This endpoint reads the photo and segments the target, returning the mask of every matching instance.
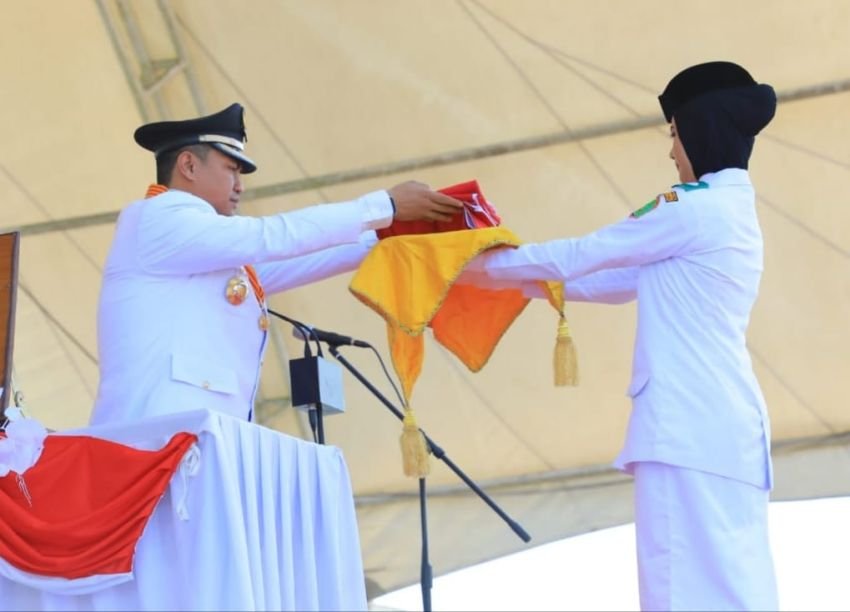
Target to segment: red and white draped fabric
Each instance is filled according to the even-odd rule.
[[[159,496],[136,544],[128,574],[93,574],[113,580],[38,575],[21,570],[15,575],[0,572],[0,610],[366,610],[366,593],[353,496],[345,462],[338,448],[315,444],[215,412],[204,410],[171,414],[120,425],[101,425],[64,433],[69,437],[85,436],[135,451],[163,453],[164,467],[111,469],[128,474],[115,476],[135,489],[143,507]],[[66,462],[57,457],[55,478],[42,481],[28,470],[23,476],[35,506],[44,489],[65,489],[76,472],[87,470],[100,456],[90,450]],[[102,514],[95,519],[73,523],[81,542],[90,542],[83,535],[103,534],[92,548],[111,546],[119,553],[115,559],[91,566],[99,572],[127,570],[128,550],[111,541],[115,534],[99,524]],[[69,501],[76,495],[104,500],[112,494],[119,498],[121,486],[114,482],[98,492],[100,478],[81,481],[79,493],[67,493]],[[46,543],[72,558],[83,551],[63,542],[63,535],[51,532]],[[173,432],[186,432],[197,437],[197,445],[178,458],[186,439]],[[9,486],[21,513],[27,504],[14,478]],[[57,496],[51,513],[65,521],[68,505]],[[150,475],[153,480],[166,479],[164,490],[157,494],[156,487],[135,482]],[[114,532],[132,532],[140,527],[129,522],[114,526]],[[49,435],[42,461],[54,453],[49,448],[59,436]],[[167,478],[169,460],[176,470]]]
[[[177,433],[160,450],[148,451],[89,436],[47,435],[38,462],[21,474],[11,471],[0,480],[0,575],[36,588],[59,593],[86,593],[132,579],[133,559],[137,544],[152,513],[163,495],[180,463],[198,439],[193,433]]]

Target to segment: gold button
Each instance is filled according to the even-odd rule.
[[[210,384],[208,380],[207,382],[206,380],[202,382],[202,388],[206,390],[210,388]]]

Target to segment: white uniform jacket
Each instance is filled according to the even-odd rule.
[[[351,202],[322,205],[265,217],[219,216],[208,202],[185,192],[172,190],[155,197],[134,202],[121,212],[104,269],[98,313],[99,386],[91,423],[126,421],[160,414],[204,408],[220,411],[245,420],[250,418],[268,333],[258,324],[266,306],[259,303],[249,285],[246,300],[234,306],[224,296],[229,279],[239,275],[247,281],[243,265],[254,263],[266,293],[274,293],[356,268],[377,238],[370,230],[390,224],[393,210],[386,192],[374,192]]]
[[[769,419],[746,345],[746,331],[763,269],[763,243],[756,213],[754,192],[746,170],[728,169],[702,176],[699,184],[680,185],[626,219],[579,238],[556,240],[488,253],[474,262],[471,274],[485,273],[498,281],[520,281],[532,279],[564,280],[567,300],[618,303],[638,299],[638,318],[631,384],[628,389],[633,405],[625,444],[614,465],[628,471],[630,462],[655,461],[719,474],[765,488],[772,487]]]

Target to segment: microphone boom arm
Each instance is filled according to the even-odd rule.
[[[523,529],[521,525],[509,516],[471,479],[446,455],[443,449],[439,446],[420,428],[429,450],[434,456],[442,461],[505,522],[523,542],[528,543],[532,537]],[[329,345],[329,351],[339,362],[402,422],[404,417],[403,413],[396,407],[342,355],[339,353],[338,346]]]

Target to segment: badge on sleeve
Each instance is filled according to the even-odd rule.
[[[630,214],[630,218],[637,219],[648,213],[655,209],[658,205],[660,198],[655,198],[643,206],[637,209]]]
[[[630,218],[637,219],[657,208],[662,199],[667,203],[678,202],[678,194],[674,191],[670,191],[659,195],[654,199],[631,213]]]

